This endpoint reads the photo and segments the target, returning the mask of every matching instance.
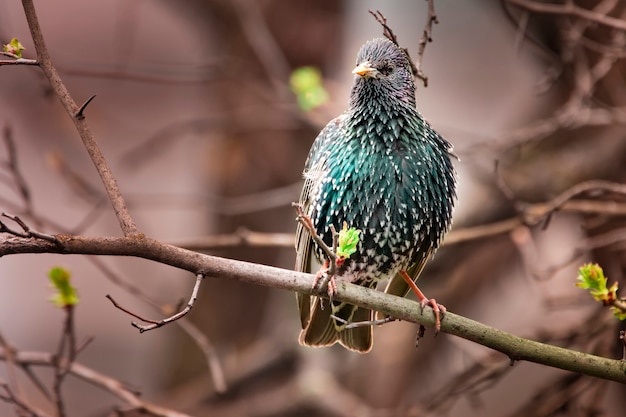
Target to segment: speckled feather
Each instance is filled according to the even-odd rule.
[[[373,288],[380,280],[391,279],[386,291],[402,296],[408,292],[408,286],[395,274],[404,269],[416,280],[427,260],[439,245],[444,234],[450,227],[455,196],[455,174],[450,158],[451,146],[424,119],[415,107],[415,88],[407,56],[388,39],[375,39],[362,46],[357,58],[357,64],[367,64],[377,70],[373,76],[355,76],[348,111],[330,122],[320,133],[313,144],[306,163],[304,173],[305,182],[300,201],[324,241],[330,245],[332,240],[331,224],[338,230],[344,222],[362,231],[358,249],[338,271],[337,279]],[[305,345],[324,346],[339,342],[349,349],[361,352],[370,351],[372,344],[372,331],[370,326],[345,330],[343,325],[330,318],[331,308],[321,309],[321,299],[298,295],[303,330],[299,341]],[[321,262],[323,255],[311,242],[308,232],[299,225],[296,240],[298,270],[311,272],[313,261]],[[332,313],[348,321],[369,320],[371,312],[343,303],[333,303]]]

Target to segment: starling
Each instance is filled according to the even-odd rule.
[[[348,110],[328,123],[315,140],[308,156],[303,174],[305,181],[300,200],[303,211],[310,219],[317,233],[328,246],[332,244],[332,224],[338,231],[344,223],[361,231],[357,251],[338,267],[335,279],[371,288],[383,280],[389,280],[385,292],[404,297],[412,287],[421,301],[437,307],[433,300],[428,300],[413,283],[418,277],[426,262],[439,246],[444,234],[450,227],[455,195],[455,173],[451,161],[451,145],[428,124],[416,108],[414,79],[407,54],[390,40],[380,38],[364,43],[358,54]],[[309,346],[328,346],[338,342],[348,349],[363,353],[368,352],[373,346],[372,326],[345,328],[347,323],[372,320],[372,311],[333,300],[328,307],[320,297],[297,294],[302,330],[299,339],[301,344]],[[303,272],[312,272],[314,265],[323,263],[324,254],[314,243],[307,229],[299,223],[296,235],[296,269]]]

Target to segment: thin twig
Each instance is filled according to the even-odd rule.
[[[17,216],[2,212],[0,216],[7,218],[13,221],[19,225],[23,232],[17,231],[8,227],[4,222],[0,221],[0,233],[8,233],[18,237],[28,238],[31,237],[46,240],[53,243],[57,243],[57,238],[53,235],[43,233],[33,230],[27,225]]]
[[[191,337],[204,355],[213,383],[214,387],[217,392],[225,392],[227,388],[226,381],[219,356],[215,348],[209,338],[193,323],[184,318],[176,321],[176,324]],[[166,314],[166,309],[150,297],[144,293],[142,289],[125,280],[120,277],[98,258],[93,256],[88,258],[111,282],[127,291],[156,310]],[[119,309],[136,318],[145,322],[151,322],[148,320],[123,307],[109,295],[105,296]],[[158,323],[158,321],[153,321],[153,323]]]
[[[422,36],[420,38],[417,59],[416,58],[417,78],[422,80],[424,87],[428,87],[428,78],[422,70],[422,64],[426,46],[430,42],[432,42],[432,32],[433,24],[438,24],[438,19],[434,7],[434,0],[426,0],[428,4],[428,11],[427,20],[423,30]]]
[[[375,11],[369,10],[369,12],[374,18],[383,28],[383,35],[404,51],[409,61],[413,75],[423,82],[424,87],[428,87],[428,78],[422,69],[422,65],[426,46],[429,42],[432,42],[432,32],[433,24],[438,24],[438,19],[434,7],[434,0],[426,0],[428,4],[428,11],[427,20],[422,33],[418,46],[418,52],[416,61],[414,62],[411,57],[407,48],[404,48],[400,46],[396,35],[387,23],[386,17],[378,10]]]
[[[222,248],[248,246],[255,247],[279,247],[293,249],[294,243],[294,233],[267,233],[254,231],[244,227],[240,227],[234,232],[229,234],[211,235],[194,238],[187,238],[169,242],[175,245],[196,251],[209,251]]]
[[[22,392],[17,375],[17,367],[14,355],[15,351],[13,347],[9,344],[0,332],[0,345],[2,349],[6,356],[7,367],[8,381],[8,386],[12,387],[13,391],[19,396],[23,393]]]
[[[196,281],[189,300],[185,308],[179,312],[169,317],[159,320],[148,319],[140,316],[123,307],[113,299],[110,295],[106,295],[106,298],[110,300],[115,307],[136,318],[142,321],[151,324],[147,325],[141,325],[135,322],[131,322],[132,326],[139,329],[140,333],[158,328],[183,317],[189,313],[195,303],[201,283],[206,275],[199,273],[196,276]]]
[[[329,260],[336,259],[336,255],[332,248],[328,246],[318,234],[309,216],[304,213],[303,209],[301,204],[296,203],[292,203],[292,207],[294,207],[297,213],[297,217],[296,220],[308,231],[312,238],[318,246],[324,253]]]
[[[40,64],[37,60],[21,58],[17,58],[14,60],[0,60],[0,66],[15,65],[27,65],[36,66]]]
[[[378,10],[375,11],[369,10],[368,11],[374,18],[383,28],[383,36],[391,41],[402,50],[405,54],[410,64],[412,73],[414,76],[418,76],[419,71],[413,60],[410,55],[408,49],[401,46],[398,41],[397,37],[391,28],[387,23],[387,18]],[[426,81],[425,84],[426,87]]]
[[[24,204],[28,213],[32,213],[32,200],[30,190],[19,166],[19,163],[17,155],[17,148],[13,137],[11,128],[8,125],[4,127],[3,134],[3,138],[7,152],[7,165],[13,179],[13,181]]]
[[[241,28],[246,36],[248,42],[252,48],[270,80],[273,84],[276,92],[283,100],[290,96],[290,92],[285,82],[289,77],[291,70],[288,62],[271,33],[264,20],[260,9],[260,3],[255,1],[235,0],[231,2],[241,23]]]
[[[316,230],[311,218],[304,212],[301,204],[297,203],[292,203],[292,207],[294,207],[297,213],[297,221],[306,229],[313,240],[324,253],[326,257],[327,262],[317,274],[314,282],[314,286],[322,291],[326,290],[332,302],[332,299],[337,290],[336,283],[334,279],[337,271],[337,259],[338,233],[333,225],[330,225],[332,240],[332,248],[327,245],[319,235]],[[321,276],[321,281],[317,281]]]
[[[185,318],[175,321],[195,342],[203,354],[205,358],[211,377],[215,391],[219,393],[225,393],[227,389],[227,385],[222,364],[217,351],[208,337],[193,323]]]
[[[115,307],[120,310],[129,315],[147,323],[157,324],[160,321],[148,319],[141,316],[124,307],[120,304],[109,294],[108,294],[104,297],[108,299],[109,299],[114,306]]]
[[[65,378],[68,374],[69,368],[75,359],[77,350],[76,347],[74,321],[74,309],[72,305],[64,306],[65,318],[63,328],[56,354],[55,353],[56,363],[54,369],[54,379],[53,386],[54,400],[57,410],[57,417],[66,417],[66,412],[64,398],[62,394],[62,388]]]
[[[51,417],[46,413],[41,410],[36,409],[33,405],[29,404],[21,398],[21,396],[13,391],[10,386],[3,381],[0,380],[0,387],[4,390],[6,394],[0,394],[0,399],[7,402],[15,405],[19,416],[40,417]]]
[[[46,385],[42,382],[40,378],[33,370],[28,364],[22,364],[22,369],[29,378],[34,385],[43,395],[46,399],[52,402],[53,400],[53,396]]]
[[[620,194],[626,196],[626,184],[602,180],[591,180],[582,182],[574,185],[547,202],[539,204],[532,204],[520,201],[515,196],[513,192],[498,173],[498,169],[496,164],[496,183],[503,194],[520,214],[521,219],[526,225],[535,226],[541,223],[543,228],[547,227],[552,215],[558,211],[569,207],[570,210],[574,211],[572,206],[577,205],[584,212],[589,210],[582,209],[584,200],[572,200],[578,195],[589,192],[610,193]],[[614,203],[609,207],[605,207],[607,211],[615,212],[622,206],[618,203]],[[606,206],[606,202],[601,204]]]
[[[334,278],[337,272],[338,263],[338,259],[336,255],[328,260],[328,269],[323,275],[317,286],[322,290],[326,288],[331,302],[332,303],[334,295],[337,291],[337,287],[336,282]],[[337,254],[338,240],[339,235],[334,226],[335,225],[330,225],[330,227],[332,238],[332,246],[331,251],[333,254]],[[312,224],[309,218],[309,224],[313,225]]]

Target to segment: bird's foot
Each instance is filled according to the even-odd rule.
[[[435,335],[438,334],[441,328],[441,319],[445,314],[447,310],[445,306],[441,304],[438,304],[434,298],[429,299],[424,297],[420,302],[420,304],[422,311],[426,305],[430,305],[433,310],[435,317]]]
[[[334,275],[329,275],[329,267],[330,269],[329,261],[326,261],[320,269],[315,275],[313,282],[312,288],[315,289],[317,288],[320,293],[326,291],[329,297],[332,303],[333,298],[337,291],[337,286],[336,281]]]
[[[328,279],[327,290],[327,292],[331,302],[332,302],[334,296],[337,292],[337,286],[336,281],[334,276],[330,276]]]
[[[417,286],[412,278],[408,275],[406,271],[400,271],[401,276],[402,276],[409,287],[414,293],[420,302],[421,307],[422,311],[426,305],[430,305],[432,308],[435,315],[435,335],[438,334],[441,328],[441,319],[447,310],[443,305],[437,303],[435,299],[428,299],[423,293]]]
[[[313,280],[312,287],[314,289],[318,287],[319,284],[320,290],[324,288],[325,284],[326,285],[324,281],[327,279],[328,275],[328,271],[329,269],[327,265],[323,265],[320,269],[315,275]]]

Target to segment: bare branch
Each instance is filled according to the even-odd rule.
[[[433,24],[438,24],[438,19],[434,9],[434,0],[426,0],[428,4],[428,11],[427,20],[421,37],[419,43],[418,54],[416,62],[417,73],[417,77],[423,81],[424,87],[427,87],[428,83],[428,78],[423,71],[422,68],[423,57],[427,43],[432,42],[432,30]]]
[[[63,329],[55,356],[54,377],[53,388],[54,400],[57,410],[57,417],[66,417],[65,402],[62,393],[62,386],[71,365],[74,361],[77,353],[75,337],[74,316],[74,311],[73,306],[69,305],[64,308],[65,314]]]
[[[226,389],[226,384],[219,358],[209,339],[190,322],[181,319],[176,323],[193,339],[204,354],[216,391],[223,393]],[[82,225],[90,222],[90,218],[99,212],[101,203],[106,202],[106,197],[100,192],[84,181],[81,176],[74,172],[65,163],[62,157],[53,154],[52,161],[56,167],[73,187],[79,195],[90,201],[97,200],[94,208],[78,226],[73,228],[72,235],[77,230],[82,230]],[[30,189],[22,177],[17,160],[17,150],[10,131],[7,126],[3,132],[8,154],[6,164],[12,175],[12,183],[16,183],[19,188],[22,199],[27,207],[25,212],[39,224],[45,224],[57,230],[64,228],[49,220],[41,220],[40,216],[35,214],[30,204]],[[149,297],[140,289],[121,279],[97,257],[88,257],[89,261],[102,271],[105,277],[159,311],[164,312],[165,310],[161,305]],[[4,216],[17,222],[25,233],[13,230],[0,221],[0,230],[22,237],[36,236],[54,241],[53,236],[33,231],[17,216]],[[239,244],[245,243],[252,245],[265,244],[269,241],[275,241],[271,234],[257,233],[241,229],[240,234]],[[26,369],[26,373],[46,397],[52,400],[51,395],[35,374]],[[214,244],[218,246],[223,243],[221,237],[208,237],[203,243],[195,242],[200,245],[210,244],[215,240]],[[289,239],[289,246],[293,247],[293,235],[287,235]],[[286,238],[279,236],[278,241],[286,244]],[[84,348],[84,344],[76,349],[76,353]]]
[[[180,319],[189,313],[195,303],[201,283],[204,278],[203,274],[199,273],[196,277],[196,281],[190,298],[185,308],[179,312],[167,318],[159,320],[153,320],[144,318],[123,307],[118,303],[109,295],[106,296],[113,304],[117,308],[142,321],[151,324],[149,325],[141,325],[135,322],[130,323],[136,328],[139,329],[141,333],[161,327],[167,324]]]
[[[270,247],[280,247],[293,249],[294,245],[294,233],[265,233],[250,230],[244,227],[240,227],[234,232],[230,234],[211,235],[194,238],[189,238],[172,241],[170,243],[190,250],[199,251],[209,251],[223,248],[247,246]]]
[[[318,234],[309,216],[307,216],[304,212],[301,204],[297,203],[292,203],[292,206],[296,209],[297,214],[296,220],[308,231],[310,235],[313,240],[324,253],[328,259],[332,261],[336,259],[336,255],[334,250],[326,244]]]
[[[191,417],[186,414],[165,408],[141,399],[138,394],[132,391],[119,381],[76,362],[69,364],[64,360],[60,360],[60,366],[67,367],[69,373],[79,378],[111,393],[132,407],[141,410],[150,415],[162,417]],[[57,360],[54,354],[43,352],[16,351],[15,356],[15,360],[18,365],[22,367],[40,366],[51,367],[56,366]],[[0,352],[0,360],[6,360],[6,356],[5,352]],[[47,414],[37,413],[37,416],[47,417]]]
[[[98,172],[112,204],[122,230],[125,236],[138,234],[138,230],[130,214],[114,177],[89,127],[84,118],[76,117],[80,109],[73,99],[60,77],[50,58],[39,23],[33,2],[33,0],[23,0],[22,3],[41,69],[72,120],[82,140],[84,145]]]
[[[541,1],[523,0],[505,0],[509,3],[529,11],[538,13],[578,17],[596,23],[615,29],[626,30],[626,21],[609,16],[603,13],[600,13],[580,7],[573,2],[566,2],[563,4],[554,4]]]
[[[219,356],[214,346],[208,337],[193,323],[185,318],[178,320],[175,322],[191,337],[202,352],[205,358],[211,377],[215,391],[219,393],[224,393],[227,389],[227,385],[222,364],[219,358]]]
[[[9,385],[0,380],[0,387],[4,390],[5,394],[0,394],[0,399],[14,405],[19,416],[40,417],[52,417],[41,410],[35,408],[22,399],[20,395],[14,392]]]
[[[0,238],[0,256],[22,253],[48,253],[132,256],[151,260],[200,274],[208,275],[313,295],[318,295],[312,287],[312,275],[273,267],[205,255],[165,244],[142,236],[97,238],[80,236],[57,235],[57,244],[42,239],[14,237]],[[586,354],[517,337],[447,311],[441,323],[441,330],[502,352],[515,361],[525,360],[615,381],[626,382],[626,362]],[[433,326],[435,319],[431,308],[421,309],[420,303],[340,281],[335,298],[340,301],[378,311],[398,319]]]
[[[401,47],[396,36],[393,31],[387,23],[386,17],[377,9],[375,13],[371,10],[368,11],[383,28],[383,36],[390,40],[404,51],[409,61],[414,76],[415,76],[423,82],[424,87],[428,87],[428,78],[421,68],[427,43],[432,42],[432,30],[433,24],[439,23],[434,8],[434,0],[426,0],[428,4],[428,11],[427,20],[423,30],[423,32],[418,45],[418,54],[415,63],[413,61],[409,53],[407,48]]]
[[[14,56],[16,58],[13,60],[0,60],[0,66],[15,65],[32,65],[36,66],[39,65],[38,61],[36,60],[21,58]],[[0,54],[10,56],[14,54],[9,54],[5,52],[0,52]]]
[[[331,301],[336,291],[336,283],[334,278],[337,271],[338,261],[337,257],[338,233],[333,225],[330,226],[332,237],[332,247],[329,247],[318,234],[310,217],[304,212],[301,204],[292,202],[292,206],[296,209],[297,215],[296,219],[309,233],[310,237],[324,253],[326,257],[326,261],[320,270],[316,275],[313,283],[313,287],[322,290],[326,289]]]
[[[583,213],[592,213],[599,209],[603,214],[626,214],[626,205],[613,201],[609,204],[601,201],[573,200],[574,196],[589,192],[613,193],[617,194],[626,195],[626,184],[619,183],[601,180],[591,180],[582,182],[574,185],[547,202],[538,204],[530,204],[517,200],[512,191],[500,176],[497,174],[497,184],[504,195],[512,204],[521,215],[521,219],[526,225],[533,226],[543,223],[542,227],[546,227],[552,215],[559,210],[565,210]]]
[[[235,0],[231,3],[234,8],[241,23],[241,27],[250,45],[264,68],[267,75],[273,84],[277,94],[284,99],[289,97],[290,93],[288,88],[285,82],[289,77],[291,70],[288,62],[264,21],[259,5],[256,1]]]
[[[6,340],[2,334],[0,334],[0,346],[5,354],[6,355],[8,382],[7,386],[11,387],[12,390],[20,397],[22,392],[17,375],[17,367],[14,356],[16,350]]]
[[[19,225],[23,232],[17,231],[8,227],[4,222],[0,221],[0,233],[8,233],[20,237],[28,238],[29,237],[34,237],[45,240],[55,243],[56,241],[55,236],[31,230],[31,228],[27,225],[17,216],[12,215],[2,212],[0,216],[7,218],[13,221]]]
[[[410,64],[413,76],[418,76],[419,71],[413,60],[410,55],[408,49],[401,46],[398,41],[397,37],[391,28],[387,23],[387,18],[378,10],[375,11],[369,10],[368,11],[374,18],[383,28],[383,36],[391,41],[403,51],[406,55]],[[427,85],[427,79],[424,84]]]

